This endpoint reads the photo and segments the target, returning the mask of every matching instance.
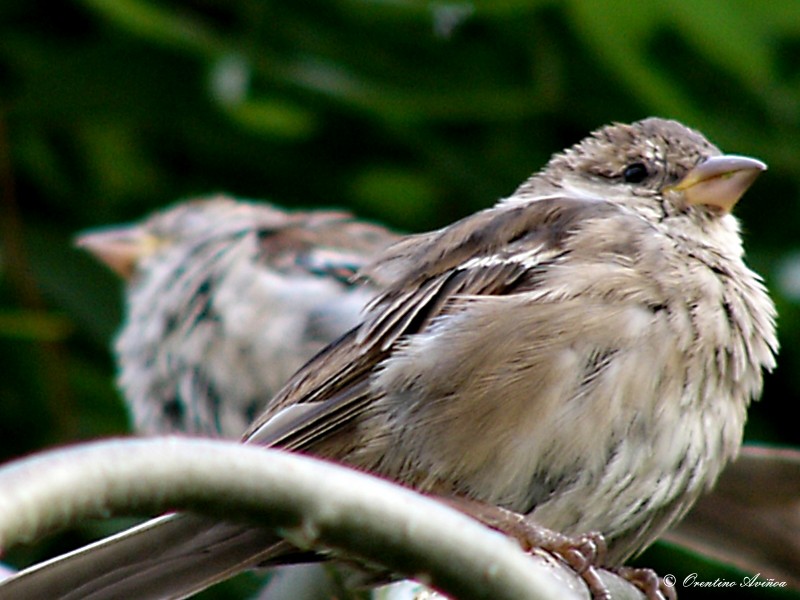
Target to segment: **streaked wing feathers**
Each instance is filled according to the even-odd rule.
[[[468,217],[452,227],[425,235],[409,237],[393,246],[363,273],[369,277],[373,272],[380,278],[392,273],[395,279],[369,308],[364,323],[325,349],[297,373],[269,405],[268,409],[245,436],[253,442],[278,445],[303,450],[320,442],[333,431],[345,426],[370,404],[369,379],[378,365],[390,355],[402,337],[425,330],[435,318],[448,312],[452,306],[469,297],[510,294],[523,282],[531,269],[559,255],[565,239],[576,231],[584,219],[606,214],[615,208],[600,202],[554,197],[527,204],[503,206]],[[268,421],[289,405],[318,401],[320,408],[302,414],[288,426],[282,426],[279,431],[272,432]]]

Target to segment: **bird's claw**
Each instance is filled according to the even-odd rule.
[[[619,567],[612,570],[618,575],[635,586],[643,592],[649,600],[677,600],[677,595],[674,587],[666,585],[663,579],[654,570],[647,568],[625,567]]]
[[[589,533],[576,536],[568,536],[542,526],[521,514],[499,507],[485,504],[462,498],[442,498],[443,501],[472,516],[486,525],[516,539],[522,548],[527,552],[537,549],[550,553],[565,562],[586,584],[595,600],[611,600],[610,592],[600,577],[597,568],[603,565],[606,557],[606,542],[600,533]]]

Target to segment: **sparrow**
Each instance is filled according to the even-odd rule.
[[[114,343],[120,390],[130,411],[135,430],[142,434],[182,433],[214,437],[238,438],[288,378],[314,354],[358,323],[361,309],[375,295],[375,287],[353,283],[353,274],[378,252],[384,249],[398,237],[383,227],[354,219],[349,213],[329,211],[288,212],[264,203],[247,202],[221,195],[185,201],[155,213],[136,224],[103,228],[79,235],[77,242],[125,279],[125,321]]]
[[[604,565],[619,565],[648,546],[709,488],[740,447],[748,405],[761,394],[763,374],[774,367],[777,348],[774,307],[759,276],[746,267],[738,222],[730,211],[766,166],[756,159],[723,154],[700,133],[672,120],[649,118],[638,122],[605,126],[554,157],[509,197],[437,231],[403,237],[360,271],[363,277],[380,282],[380,290],[357,325],[298,370],[250,427],[242,440],[314,455],[378,475],[432,496],[522,514],[527,522],[573,536],[599,532],[607,543]],[[75,553],[34,572],[22,574],[0,586],[0,597],[181,598],[241,570],[278,560],[287,547],[270,531],[188,514],[173,514]]]

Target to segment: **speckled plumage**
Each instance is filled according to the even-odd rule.
[[[184,433],[238,438],[270,398],[303,363],[358,322],[363,307],[376,293],[370,285],[354,285],[350,280],[357,270],[396,238],[389,231],[339,212],[286,212],[268,205],[218,196],[185,202],[155,213],[136,225],[82,235],[80,243],[102,255],[107,245],[124,238],[129,245],[131,268],[126,287],[125,322],[115,342],[119,383],[138,433]]]
[[[725,157],[699,134],[673,121],[649,119],[632,124],[607,126],[558,156],[506,200],[441,230],[405,238],[363,271],[385,285],[361,324],[300,369],[248,431],[248,443],[271,444],[317,454],[386,476],[429,493],[459,496],[529,514],[538,523],[568,534],[600,531],[609,543],[609,563],[619,564],[654,540],[662,530],[684,513],[738,451],[749,403],[761,393],[763,371],[775,366],[775,311],[758,276],[745,266],[737,222],[728,210],[764,166],[752,160]],[[225,556],[215,554],[211,523],[203,539],[187,542],[169,568],[189,580],[200,560],[207,580],[225,568]],[[264,537],[239,526],[240,548],[263,551]],[[168,541],[170,528],[198,527],[191,518],[175,517],[162,529]],[[130,593],[136,582],[129,579],[110,589]],[[97,598],[108,598],[109,588],[98,589]]]

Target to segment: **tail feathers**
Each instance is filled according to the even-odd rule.
[[[160,600],[184,598],[246,569],[254,567],[273,556],[283,544],[273,532],[237,524],[221,523],[193,515],[171,515],[155,519],[106,539],[22,571],[0,584],[0,600],[50,599],[55,600]]]

